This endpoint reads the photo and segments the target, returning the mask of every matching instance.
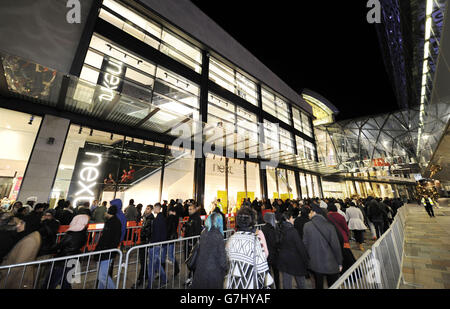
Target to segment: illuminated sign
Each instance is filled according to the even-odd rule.
[[[99,175],[99,170],[98,168],[102,162],[101,154],[96,153],[86,152],[85,155],[95,157],[94,161],[87,162],[83,162],[81,170],[78,175],[79,179],[77,183],[81,189],[74,194],[75,198],[72,205],[77,206],[78,201],[88,201],[91,205],[95,197],[94,189],[98,179]]]
[[[101,86],[101,93],[98,97],[101,102],[105,101],[109,102],[113,100],[114,96],[114,91],[121,93],[123,85],[123,79],[125,75],[126,68],[123,63],[115,59],[110,58],[106,56],[103,61],[101,70],[97,84]]]

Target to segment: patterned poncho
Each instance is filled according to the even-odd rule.
[[[230,289],[256,289],[264,287],[265,279],[269,271],[269,269],[263,249],[259,240],[255,234],[250,232],[245,232],[239,231],[229,238],[226,244],[226,249],[230,265],[227,277],[225,283],[225,288]],[[256,255],[257,287],[254,286],[254,265],[255,261],[254,257],[255,253],[255,240],[256,242]]]

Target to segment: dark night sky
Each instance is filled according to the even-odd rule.
[[[337,119],[340,120],[397,110],[398,106],[386,72],[374,25],[367,23],[366,16],[369,10],[366,6],[367,0],[347,1],[258,1],[230,0],[224,1],[192,0],[192,2],[224,29],[290,86],[299,93],[304,88],[308,88],[321,94],[333,103],[341,112]],[[243,6],[242,3],[251,3],[252,6]]]

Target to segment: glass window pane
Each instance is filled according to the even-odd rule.
[[[212,205],[220,198],[224,207],[227,207],[227,194],[225,184],[225,158],[208,154],[206,157],[205,187],[205,210],[208,212],[212,210]]]
[[[266,171],[267,177],[267,187],[268,191],[267,196],[268,194],[268,199],[270,199],[272,200],[276,198],[279,198],[276,182],[275,168],[267,167]]]
[[[209,67],[209,79],[231,92],[236,94],[245,100],[253,104],[254,105],[258,105],[257,94],[257,87],[255,83],[248,78],[226,65],[218,60],[211,57]]]
[[[247,195],[253,202],[254,198],[262,199],[261,198],[260,175],[260,171],[259,164],[251,162],[247,162]]]
[[[305,175],[304,173],[300,173],[300,182],[302,197],[303,199],[308,198],[308,190]]]
[[[109,0],[104,0],[103,5],[109,9],[120,15],[120,17],[114,16],[102,8],[99,17],[107,21],[140,40],[146,43],[156,49],[160,49],[160,51],[190,67],[200,74],[201,70],[201,53],[199,49],[166,29],[162,30],[161,26],[145,17],[129,9],[115,1]],[[163,43],[162,46],[159,42],[160,39]]]
[[[309,198],[313,198],[316,197],[316,196],[312,183],[311,175],[310,174],[306,174],[306,181],[308,189],[308,192]]]
[[[1,189],[0,198],[6,198],[12,201],[17,200],[18,193],[20,189],[27,164],[31,155],[34,143],[38,133],[42,118],[35,116],[31,124],[29,124],[30,119],[30,115],[6,109],[0,109],[0,138],[5,146],[0,148],[0,181]]]
[[[166,200],[170,201],[172,199],[176,200],[179,199],[185,200],[193,198],[194,178],[194,166],[195,160],[193,155],[192,157],[190,151],[173,151],[172,152],[173,159],[165,163],[164,178],[162,197],[162,200]]]
[[[245,198],[246,195],[245,190],[244,164],[243,160],[232,159],[228,159],[228,192],[229,206],[233,208],[239,209],[242,205],[242,198]],[[235,212],[232,209],[231,212]]]
[[[280,198],[283,198],[281,199],[286,200],[290,195],[290,191],[289,193],[286,175],[286,170],[284,169],[277,169],[277,175],[278,179],[279,189]]]
[[[295,176],[295,172],[290,170],[287,170],[288,178],[288,182],[291,192],[293,199],[297,199],[299,198],[296,185]]]

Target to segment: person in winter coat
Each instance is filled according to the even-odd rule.
[[[316,289],[322,289],[325,276],[329,287],[339,278],[339,274],[342,269],[342,265],[343,261],[342,252],[337,233],[335,228],[326,218],[321,215],[322,211],[318,205],[312,204],[312,208],[309,216],[311,221],[305,224],[304,229],[303,241],[307,250],[310,260],[310,268],[314,273]]]
[[[70,225],[70,223],[74,217],[75,216],[74,213],[73,209],[71,208],[70,201],[65,201],[63,210],[59,217],[57,217],[57,220],[59,220],[61,225]]]
[[[14,217],[12,213],[2,213],[0,216],[0,264],[3,259],[20,240],[24,235],[25,226],[25,222],[16,217]]]
[[[138,216],[136,207],[134,204],[134,199],[130,199],[129,204],[129,205],[125,210],[125,216],[128,222],[129,221],[136,221],[137,217]]]
[[[101,235],[97,245],[94,251],[100,251],[104,250],[115,249],[119,247],[120,241],[122,225],[118,218],[116,217],[117,211],[117,207],[112,205],[108,210],[105,216],[106,221]],[[114,259],[114,254],[109,253],[105,253],[100,255],[98,278],[98,289],[115,289],[115,285],[113,280],[109,275],[108,277],[108,272],[111,260]]]
[[[264,220],[266,224],[262,226],[261,230],[263,233],[266,240],[267,245],[269,254],[267,258],[268,265],[272,272],[274,277],[275,287],[278,288],[280,287],[279,275],[279,271],[277,265],[278,254],[280,242],[279,244],[280,238],[278,235],[282,232],[278,230],[275,218],[275,213],[269,212],[264,215]]]
[[[41,203],[39,203],[35,205],[34,210],[29,213],[24,219],[25,223],[25,235],[27,235],[33,232],[38,230],[40,228],[41,218],[45,209],[45,204]]]
[[[366,201],[367,205],[367,212],[368,220],[369,220],[374,224],[376,232],[376,237],[379,239],[384,232],[384,221],[385,211],[382,206],[381,207],[375,198],[369,196]]]
[[[196,236],[200,235],[200,234],[202,230],[202,221],[199,213],[197,208],[196,208],[194,204],[190,204],[188,208],[189,214],[189,221],[187,222],[183,225],[184,233],[184,237],[189,237]],[[187,258],[193,247],[196,243],[198,239],[194,239],[191,243],[189,240],[186,253],[186,258]]]
[[[225,284],[225,289],[258,289],[270,287],[273,283],[273,279],[270,274],[269,267],[266,259],[268,255],[267,247],[264,235],[261,231],[257,231],[255,226],[257,221],[257,215],[255,211],[249,207],[242,207],[238,212],[236,217],[237,231],[226,241],[226,249],[230,265]]]
[[[143,221],[141,233],[141,245],[149,243],[151,238],[152,224],[155,217],[153,213],[153,205],[147,205],[143,215]],[[148,269],[147,264],[147,248],[139,248],[138,251],[139,266],[140,268],[136,283],[134,284],[132,288],[144,287],[144,270]]]
[[[350,203],[350,207],[347,209],[346,214],[346,219],[348,223],[348,226],[349,230],[353,231],[354,236],[356,241],[359,245],[359,249],[364,252],[363,242],[364,244],[364,232],[367,228],[367,227],[364,223],[364,217],[360,209],[356,207],[355,203],[351,202]]]
[[[121,237],[120,241],[121,243],[124,239],[126,234],[127,222],[125,215],[122,210],[122,201],[119,199],[115,199],[109,202],[111,206],[116,206],[117,210],[117,211],[116,215],[119,220],[121,223]]]
[[[48,220],[44,220],[38,230],[29,234],[19,241],[5,258],[1,266],[31,262],[35,260],[43,243],[47,248],[48,246],[47,242],[52,239],[54,240],[53,236],[55,236],[57,231],[57,226],[55,229],[54,221]],[[35,267],[29,267],[17,267],[12,269],[7,275],[7,281],[4,287],[10,289],[35,288]],[[0,275],[0,282],[5,274]]]
[[[107,203],[105,200],[103,203],[102,201],[102,205],[95,208],[92,214],[92,218],[95,224],[96,223],[104,223],[105,221],[105,215],[107,212]]]
[[[58,245],[57,248],[55,257],[60,257],[81,254],[81,250],[86,243],[87,239],[87,228],[90,218],[88,215],[77,215],[72,220],[68,229]],[[76,266],[70,267],[67,266],[68,261],[64,261],[59,263],[55,263],[55,266],[51,274],[49,279],[45,280],[43,289],[45,288],[54,289],[62,282],[61,289],[71,289],[71,285],[67,279],[67,274]]]
[[[178,226],[178,222],[179,220],[177,214],[176,216],[175,208],[171,206],[169,206],[167,220],[167,239],[170,240],[174,240],[178,238],[178,234],[177,230]],[[178,275],[179,271],[180,271],[178,263],[175,257],[175,243],[173,242],[168,244],[167,251],[168,260],[172,262],[174,268],[173,269],[174,277]]]
[[[157,272],[160,277],[160,287],[167,284],[166,274],[161,264],[165,263],[167,246],[165,245],[160,245],[158,246],[153,246],[148,249],[148,288],[151,289],[153,285],[154,274]],[[162,242],[167,240],[167,228],[166,219],[162,212],[162,208],[160,203],[155,203],[153,211],[155,215],[156,213],[156,217],[153,221],[152,226],[152,231],[151,236],[150,243],[155,243]]]
[[[351,250],[350,243],[349,244],[350,231],[347,224],[345,214],[343,216],[338,213],[338,209],[335,203],[328,206],[328,214],[327,216],[329,221],[333,223],[339,232],[338,236],[341,236],[342,240],[342,244],[343,266],[342,273],[346,271],[347,269],[351,267],[356,260]]]
[[[297,217],[294,222],[294,226],[299,234],[300,238],[303,239],[303,233],[304,225],[311,220],[309,218],[310,208],[308,207],[302,207],[300,211],[300,216]]]
[[[55,219],[50,218],[48,219],[43,217],[39,229],[42,238],[41,245],[40,249],[37,255],[38,259],[42,260],[51,258],[56,253],[57,247],[56,239],[57,241],[57,234],[60,226],[59,222]]]
[[[305,246],[293,224],[294,220],[293,211],[289,211],[283,214],[283,220],[281,223],[282,240],[280,245],[280,249],[277,264],[279,270],[282,274],[283,280],[283,289],[292,289],[292,279],[295,278],[297,284],[297,288],[302,289],[306,288],[305,276],[307,275],[308,257]]]
[[[201,235],[199,245],[199,255],[198,255],[191,288],[194,289],[222,289],[224,284],[224,278],[227,272],[227,257],[225,249],[225,243],[223,235],[223,227],[222,216],[218,213],[212,213],[205,222],[205,228]]]

